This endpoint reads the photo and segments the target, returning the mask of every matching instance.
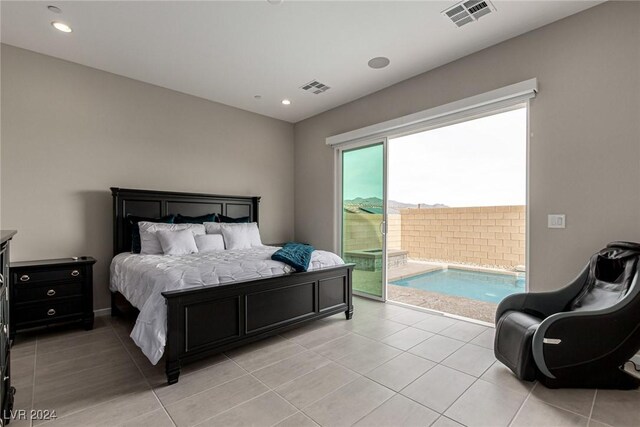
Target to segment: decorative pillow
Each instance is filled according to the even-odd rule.
[[[234,218],[222,215],[218,215],[217,218],[217,222],[224,223],[249,223],[250,221],[250,216]]]
[[[127,219],[129,223],[131,231],[131,237],[132,247],[131,249],[133,253],[141,253],[141,242],[139,228],[138,223],[141,222],[170,223],[168,224],[174,223],[175,217],[174,215],[170,215],[159,218],[142,217],[138,216],[128,215]]]
[[[221,230],[224,240],[226,249],[245,249],[258,246],[263,246],[261,240],[257,223],[239,223],[235,224],[221,224]]]
[[[214,235],[217,234],[221,235],[222,234],[221,229],[222,224],[217,222],[206,222],[202,224],[205,226],[206,234],[210,234]]]
[[[156,233],[161,230],[170,231],[190,230],[195,235],[205,234],[205,229],[203,225],[199,224],[171,224],[147,222],[138,222],[141,241],[141,254],[162,254],[163,252],[162,247]]]
[[[199,252],[196,244],[192,230],[186,229],[177,231],[167,230],[158,230],[155,234],[159,241],[164,255],[186,255]]]
[[[224,240],[222,234],[206,234],[204,235],[198,235],[194,236],[197,248],[199,253],[205,253],[217,251],[222,251],[225,249]]]
[[[178,214],[175,219],[174,223],[179,224],[189,223],[194,224],[202,224],[205,222],[213,222],[217,221],[217,213],[211,213],[204,215],[198,216],[192,217],[194,216],[185,216]]]

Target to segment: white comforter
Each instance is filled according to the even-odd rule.
[[[284,263],[271,260],[271,255],[279,248],[267,246],[241,250],[230,250],[181,256],[145,255],[122,253],[112,259],[111,269],[110,289],[124,295],[131,304],[141,311],[131,334],[133,340],[155,366],[163,354],[166,341],[167,319],[166,305],[161,292],[203,286],[213,286],[232,281],[256,279],[289,273],[294,270]],[[308,270],[312,270],[344,264],[341,258],[330,252],[315,250]]]

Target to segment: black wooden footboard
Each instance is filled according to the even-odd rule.
[[[291,329],[313,320],[344,312],[349,320],[353,314],[352,295],[352,279],[353,263],[341,266],[306,272],[217,286],[176,291],[163,292],[167,305],[167,341],[165,350],[167,379],[170,385],[178,381],[181,365],[217,353]]]
[[[167,362],[166,370],[169,384],[177,382],[182,364],[272,335],[316,319],[342,312],[350,319],[352,314],[352,277],[353,265],[343,265],[338,267],[210,287],[164,292],[168,309],[166,355]],[[132,224],[128,216],[154,218],[170,215],[200,216],[207,214],[217,214],[235,218],[247,218],[253,222],[259,223],[259,196],[235,196],[132,189],[112,188],[113,204],[113,220],[114,256],[132,249]],[[117,293],[112,293],[112,315],[119,313],[116,301]]]

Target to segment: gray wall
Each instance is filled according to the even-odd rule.
[[[531,78],[538,77],[539,95],[531,102],[530,117],[530,285],[533,290],[557,289],[575,275],[591,254],[609,241],[619,239],[640,241],[640,43],[640,2],[609,2],[510,40],[299,123],[295,127],[295,219],[296,239],[310,242],[320,248],[332,249],[334,229],[333,151],[324,144],[326,137],[426,109]],[[547,230],[547,213],[566,213],[568,227],[563,230]]]
[[[265,242],[283,241],[293,237],[293,128],[291,124],[21,49],[2,44],[1,196],[2,200],[1,227],[20,231],[12,243],[12,260],[20,260],[91,255],[99,260],[95,267],[95,309],[108,307],[108,268],[112,253],[112,208],[109,187],[118,187],[261,196],[261,234]]]

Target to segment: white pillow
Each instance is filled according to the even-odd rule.
[[[216,234],[220,235],[222,234],[221,229],[221,223],[213,222],[204,222],[203,225],[205,226],[206,234]]]
[[[195,241],[197,248],[200,253],[204,253],[218,251],[223,251],[225,248],[223,236],[220,234],[207,234],[203,235],[199,235],[195,236]]]
[[[245,249],[253,247],[263,246],[261,240],[257,223],[221,223],[221,230],[224,240],[226,249]]]
[[[196,244],[192,230],[186,229],[177,231],[167,230],[160,230],[155,233],[161,245],[164,255],[186,255],[199,252]]]
[[[148,222],[139,222],[138,224],[140,232],[141,246],[141,254],[162,254],[163,252],[161,244],[156,235],[159,230],[171,231],[190,230],[195,235],[205,234],[205,227],[201,224],[172,224]]]

